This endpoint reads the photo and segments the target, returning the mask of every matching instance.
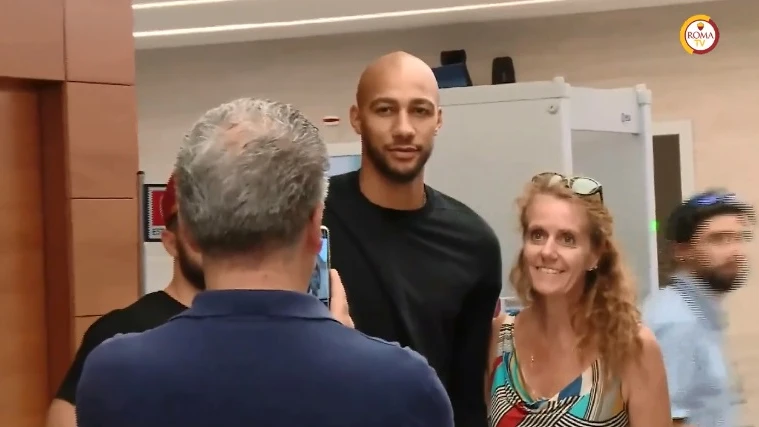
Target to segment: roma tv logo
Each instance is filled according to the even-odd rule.
[[[715,22],[708,15],[694,15],[687,19],[683,24],[680,31],[680,41],[685,51],[690,54],[695,54],[702,55],[711,52],[717,46],[720,36],[719,30]]]

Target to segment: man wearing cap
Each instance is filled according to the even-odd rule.
[[[671,213],[666,231],[674,255],[675,271],[668,284],[649,298],[644,307],[644,321],[654,332],[661,346],[665,361],[674,424],[695,427],[734,427],[736,420],[734,405],[736,401],[724,347],[725,316],[721,304],[724,295],[742,286],[745,282],[748,270],[746,251],[746,244],[751,234],[750,227],[755,220],[754,207],[741,201],[733,194],[718,189],[699,194],[685,201]]]
[[[166,251],[174,258],[173,275],[168,285],[164,290],[147,294],[128,307],[109,312],[93,323],[87,330],[75,357],[49,409],[47,427],[76,427],[75,414],[76,392],[85,360],[93,349],[106,340],[120,333],[142,332],[163,324],[169,319],[185,310],[198,292],[205,289],[205,284],[199,254],[190,248],[177,231],[178,226],[175,184],[172,176],[167,183],[167,187],[161,202],[161,210],[166,227],[160,238]]]

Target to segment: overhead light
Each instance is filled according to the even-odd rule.
[[[437,14],[443,14],[510,7],[554,3],[562,2],[567,0],[518,0],[516,1],[436,8],[354,15],[318,18],[288,21],[257,23],[224,25],[190,28],[148,31],[138,31],[133,33],[135,38],[174,36],[197,34],[226,32],[264,29],[335,23],[363,21]]]
[[[133,10],[153,9],[158,8],[162,8],[177,7],[199,5],[218,3],[234,1],[237,0],[177,0],[173,1],[164,1],[145,3],[137,3],[132,5]]]

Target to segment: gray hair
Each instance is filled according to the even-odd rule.
[[[244,98],[224,104],[205,113],[185,137],[179,152],[175,169],[179,215],[203,253],[219,255],[239,255],[272,246],[282,247],[292,244],[302,232],[319,204],[323,203],[327,194],[327,172],[329,165],[327,149],[316,127],[298,110],[290,105],[262,99]]]

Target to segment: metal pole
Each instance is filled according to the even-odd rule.
[[[145,221],[144,214],[146,207],[146,203],[144,191],[145,174],[142,170],[137,173],[138,197],[138,204],[139,208],[138,217],[139,240],[138,245],[138,283],[139,295],[141,296],[145,295],[147,286],[146,269],[146,264],[145,243],[146,239],[145,230]]]

